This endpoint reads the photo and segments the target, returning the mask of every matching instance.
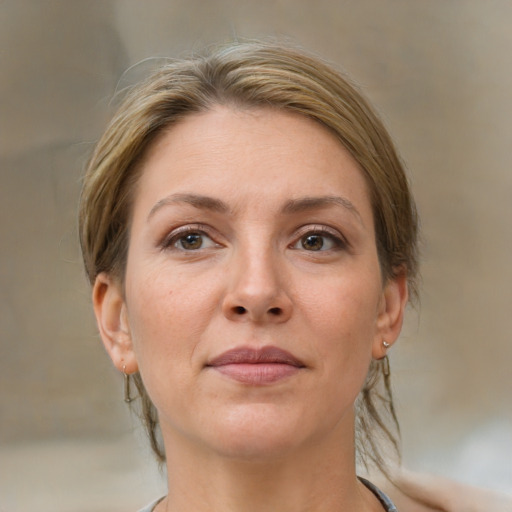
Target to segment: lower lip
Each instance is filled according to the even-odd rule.
[[[274,383],[292,376],[299,372],[300,368],[292,365],[280,363],[259,363],[255,364],[243,363],[236,363],[210,367],[228,377],[239,382],[251,385],[262,385]]]

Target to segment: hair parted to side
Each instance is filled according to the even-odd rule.
[[[365,177],[370,194],[375,224],[377,249],[384,282],[400,275],[407,275],[410,297],[417,296],[417,215],[404,169],[388,133],[377,115],[355,86],[344,76],[323,61],[296,48],[264,42],[231,43],[202,55],[168,62],[129,92],[93,152],[84,179],[79,212],[79,234],[86,272],[92,284],[99,273],[106,272],[123,284],[129,239],[129,229],[133,198],[146,151],[160,133],[193,113],[206,111],[217,105],[229,105],[235,108],[273,108],[294,112],[314,120],[330,130],[358,163]],[[373,361],[357,404],[357,447],[360,460],[373,463],[386,474],[386,470],[378,436],[388,440],[399,453],[398,429],[388,376],[384,375],[383,361]],[[165,453],[157,438],[158,416],[138,373],[133,377],[141,397],[142,415],[153,449],[160,461],[165,460]]]

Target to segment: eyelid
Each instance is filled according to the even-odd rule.
[[[210,239],[217,246],[221,245],[216,241],[211,233],[212,229],[207,225],[199,223],[189,224],[172,229],[169,233],[166,234],[158,245],[163,250],[170,249],[181,250],[174,246],[179,239],[191,233],[196,233],[204,236]],[[184,249],[181,249],[182,252],[189,252]],[[189,251],[192,252],[197,252],[195,251]]]
[[[311,224],[302,226],[298,229],[294,241],[291,245],[292,248],[305,236],[309,234],[314,234],[323,236],[328,237],[333,240],[335,244],[337,249],[344,248],[348,248],[350,245],[344,235],[338,230],[325,225],[315,224]]]

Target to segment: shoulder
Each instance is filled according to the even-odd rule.
[[[399,512],[451,512],[447,509],[442,507],[435,495],[437,495],[438,489],[434,488],[424,478],[423,474],[401,471],[393,475],[393,483],[383,477],[377,480],[379,486],[390,498],[395,504]]]
[[[512,497],[504,494],[463,484],[443,477],[400,470],[393,478],[393,483],[383,480],[379,481],[379,485],[383,490],[395,503],[399,512],[512,512]]]

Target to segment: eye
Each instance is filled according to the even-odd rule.
[[[314,251],[320,251],[324,248],[326,237],[316,234],[311,234],[305,236],[301,238],[301,245],[303,249]],[[329,242],[329,240],[326,241]]]
[[[163,244],[164,248],[175,249],[185,251],[196,251],[200,249],[206,249],[219,246],[203,231],[195,229],[185,229],[171,234]]]
[[[345,246],[346,244],[342,238],[324,229],[314,229],[316,230],[311,230],[304,234],[293,246],[294,249],[300,249],[313,252],[319,252],[339,249]]]
[[[188,233],[178,239],[175,244],[175,247],[187,250],[196,250],[201,248],[207,238],[206,236],[200,233]]]

